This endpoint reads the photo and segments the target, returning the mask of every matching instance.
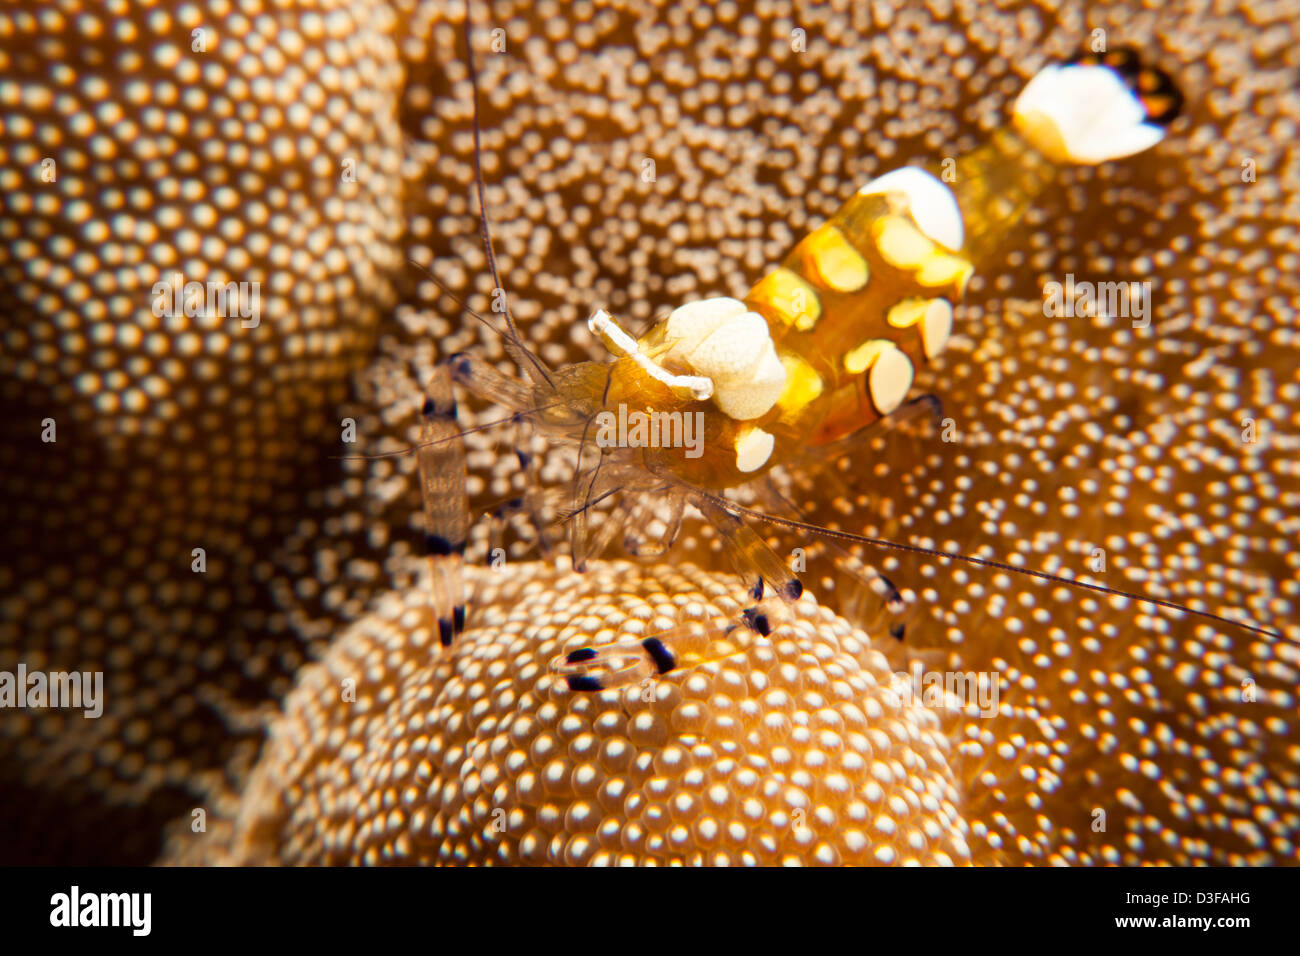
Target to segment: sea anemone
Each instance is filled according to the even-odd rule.
[[[479,598],[475,623],[450,654],[439,653],[423,593],[392,594],[336,641],[320,663],[305,667],[238,802],[236,816],[200,838],[178,827],[178,861],[236,863],[604,863],[962,863],[971,858],[940,714],[899,690],[887,659],[842,620],[807,599],[792,621],[742,652],[655,683],[595,694],[575,694],[547,667],[550,657],[599,635],[649,633],[694,622],[704,629],[739,612],[734,577],[602,561],[590,573],[576,574],[538,563],[473,574]]]
[[[908,160],[960,157],[989,133],[1034,70],[1101,31],[1139,46],[1185,85],[1188,115],[1156,153],[1068,175],[972,283],[944,360],[917,380],[942,399],[954,441],[901,430],[877,436],[846,460],[791,478],[790,492],[812,521],[1075,574],[1268,624],[1295,640],[1296,558],[1297,294],[1295,23],[1283,7],[1188,12],[1123,4],[1090,8],[1087,19],[1027,2],[974,10],[842,3],[796,13],[791,4],[487,5],[476,17],[506,48],[481,57],[487,197],[512,312],[548,362],[601,355],[579,320],[599,306],[641,326],[693,296],[742,293],[804,233],[870,177]],[[258,110],[258,83],[237,70],[329,62],[344,107],[317,149],[336,160],[353,148],[375,170],[341,206],[312,193],[308,162],[275,161],[279,193],[313,223],[370,223],[372,240],[291,229],[264,250],[201,220],[162,218],[163,183],[210,180],[213,194],[244,170],[224,132],[206,173],[165,166],[184,150],[94,162],[128,181],[89,184],[75,196],[76,163],[58,162],[60,193],[11,192],[2,218],[5,355],[5,482],[16,518],[7,530],[0,662],[107,671],[109,712],[89,727],[56,712],[6,714],[0,723],[5,851],[21,859],[113,859],[94,826],[112,810],[136,860],[149,858],[165,818],[208,806],[213,832],[174,836],[173,858],[206,854],[224,833],[230,857],[276,860],[456,857],[471,835],[402,848],[388,837],[387,797],[402,738],[363,768],[345,757],[285,762],[284,734],[316,740],[332,717],[343,747],[355,704],[326,706],[322,678],[367,645],[413,663],[376,672],[394,688],[373,720],[407,721],[415,673],[446,694],[507,647],[541,668],[545,650],[478,630],[446,659],[423,644],[413,553],[419,509],[409,459],[334,463],[319,438],[352,417],[360,440],[340,453],[391,451],[412,439],[419,369],[467,345],[500,359],[501,344],[393,253],[399,248],[484,312],[494,295],[478,240],[460,4],[332,4],[330,17],[243,14],[189,5],[220,37],[266,36],[267,45],[203,80],[239,114]],[[862,553],[920,600],[905,652],[946,667],[1001,675],[998,717],[952,720],[933,779],[958,792],[941,841],[962,839],[976,862],[1293,862],[1300,803],[1293,644],[996,573]],[[154,47],[153,23],[171,22],[185,51],[191,14],[107,10],[97,18],[118,40],[86,51],[58,37],[93,18],[35,11],[0,16],[0,30],[46,38],[5,48],[19,98],[5,104],[0,172],[30,182],[40,158],[149,143],[153,123],[191,108],[130,99],[130,80],[167,91],[164,78],[126,73],[119,48]],[[122,213],[147,251],[188,229],[199,246],[182,261],[266,276],[261,338],[148,325],[148,285],[114,231]],[[599,565],[583,586],[584,614],[633,613],[662,589],[721,606],[724,562],[706,528],[691,527],[672,555],[702,571]],[[1044,317],[1042,287],[1066,277],[1151,283],[1149,327],[1099,316]],[[891,639],[809,609],[790,626],[800,654],[836,647],[836,666],[866,674]],[[498,434],[469,436],[476,508],[519,493],[524,479]],[[775,540],[807,551],[807,584],[822,605],[856,618],[854,584],[815,541]],[[481,573],[476,622],[507,621],[507,586]],[[506,545],[513,571],[539,587],[557,572],[523,567],[528,533]],[[268,793],[265,782],[315,770],[359,774]],[[438,711],[447,728],[469,725],[476,696],[467,690]],[[261,762],[245,783],[264,715],[283,704]],[[571,606],[559,590],[529,594],[540,616]],[[812,862],[831,829],[781,847]],[[467,797],[455,789],[419,803],[429,817]],[[141,323],[109,324],[125,288]],[[566,458],[547,455],[543,480],[563,483]],[[487,523],[477,526],[470,560],[488,560]],[[36,444],[43,418],[60,422],[59,444]],[[310,301],[269,304],[282,280]],[[560,694],[557,719],[596,705]],[[192,547],[209,549],[206,577],[190,572]],[[686,760],[660,775],[688,792]],[[75,104],[83,95],[118,102],[117,113]],[[337,807],[364,808],[347,831]],[[703,843],[682,848],[681,859],[706,859]],[[83,230],[69,207],[109,230]],[[344,378],[365,359],[340,409]],[[347,290],[323,277],[355,271]],[[150,271],[172,267],[149,250]],[[494,415],[467,408],[466,425]]]
[[[395,62],[394,13],[381,3],[301,5],[294,10],[199,4],[38,3],[0,12],[0,186],[0,284],[4,298],[0,381],[6,408],[0,452],[7,509],[0,587],[6,595],[0,630],[0,667],[105,672],[106,711],[97,721],[55,710],[7,712],[0,721],[1,858],[145,863],[158,848],[157,822],[189,805],[196,774],[224,763],[237,736],[227,716],[282,694],[301,655],[263,582],[259,564],[294,523],[282,524],[340,432],[334,411],[372,349],[381,317],[391,304],[401,222],[404,153],[397,113],[402,72]],[[224,315],[175,305],[169,289],[189,283],[248,283]],[[103,845],[105,813],[121,823]]]

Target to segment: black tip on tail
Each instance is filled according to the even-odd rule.
[[[593,659],[598,655],[594,648],[584,647],[571,652],[566,656],[565,661],[568,664],[582,663]]]
[[[1136,93],[1146,112],[1148,121],[1166,127],[1181,114],[1184,103],[1183,95],[1169,75],[1159,69],[1147,67],[1139,75],[1136,88]]]
[[[594,677],[582,675],[584,676],[571,676],[566,679],[567,685],[571,691],[580,692],[596,692],[604,689],[599,679]]]
[[[1103,65],[1114,71],[1141,102],[1146,113],[1146,121],[1161,126],[1167,126],[1180,115],[1184,104],[1184,97],[1170,76],[1162,70],[1144,63],[1137,49],[1131,46],[1121,46],[1102,53],[1083,51],[1068,60],[1068,64]]]
[[[786,585],[783,595],[786,601],[791,602],[799,600],[803,593],[803,584],[798,578],[794,578]]]

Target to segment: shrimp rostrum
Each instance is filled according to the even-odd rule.
[[[587,323],[611,357],[552,369],[525,346],[508,311],[501,335],[524,376],[516,380],[471,354],[455,354],[440,368],[429,394],[420,459],[441,637],[448,644],[464,625],[464,601],[460,564],[468,524],[463,451],[459,450],[450,381],[528,421],[550,440],[577,445],[578,455],[568,527],[575,570],[602,551],[622,529],[632,552],[661,553],[672,545],[685,506],[694,506],[711,523],[747,585],[753,604],[726,630],[765,636],[770,627],[765,607],[799,599],[803,587],[794,573],[751,527],[752,518],[872,544],[873,540],[761,514],[727,500],[723,492],[755,480],[779,465],[850,450],[875,422],[931,408],[933,403],[908,399],[916,369],[943,352],[953,327],[955,310],[977,265],[1068,164],[1096,164],[1137,153],[1157,144],[1182,103],[1167,75],[1143,66],[1128,49],[1047,66],[1030,81],[1014,105],[1011,122],[957,166],[963,171],[952,185],[920,167],[899,168],[866,184],[741,298],[713,297],[683,304],[637,338],[602,308]],[[577,648],[552,665],[574,691],[594,691],[638,681],[707,659],[697,636],[671,633],[629,643]],[[646,537],[647,517],[666,502],[669,516],[656,540]],[[1127,593],[1022,569],[1009,569],[1099,591]],[[495,280],[496,266],[485,212],[482,235]],[[610,509],[598,526],[590,520],[597,505],[608,500]]]

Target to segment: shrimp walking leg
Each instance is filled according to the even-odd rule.
[[[767,635],[767,624],[761,613],[753,608],[734,618],[721,618],[710,621],[690,621],[676,628],[634,641],[626,640],[576,648],[551,663],[551,670],[565,680],[570,690],[578,692],[594,692],[639,684],[670,672],[730,656],[745,650],[759,637]]]
[[[427,385],[422,410],[421,440],[418,452],[418,465],[426,528],[425,545],[431,568],[432,605],[440,641],[448,647],[465,626],[465,600],[463,558],[469,524],[465,453],[456,420],[456,405],[450,376],[445,366],[438,366]]]
[[[635,683],[685,667],[720,659],[743,650],[757,636],[767,637],[771,629],[769,615],[780,602],[753,605],[737,617],[705,624],[695,622],[633,642],[621,641],[578,648],[551,663],[554,672],[565,678],[572,691],[597,691]],[[766,586],[788,603],[798,599],[803,590],[798,578],[750,527],[710,499],[701,498],[695,503],[719,531],[730,555],[746,579],[755,581],[748,593],[758,603],[762,600]],[[631,511],[622,501],[616,510],[621,524]]]

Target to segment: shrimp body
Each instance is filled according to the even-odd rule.
[[[867,184],[824,224],[803,239],[780,266],[748,291],[745,302],[768,321],[789,381],[764,423],[774,431],[782,458],[797,448],[818,446],[850,436],[899,409],[912,385],[916,369],[943,352],[952,329],[954,304],[961,299],[975,266],[961,254],[963,223],[955,198],[946,185],[919,169],[902,169]],[[925,204],[931,215],[916,211]]]
[[[940,230],[953,246],[961,246],[961,218],[950,190],[931,175],[910,168],[869,183],[829,220],[798,243],[781,265],[750,289],[743,301],[722,296],[681,306],[634,344],[638,352],[672,375],[707,377],[714,393],[705,400],[667,385],[630,356],[619,357],[604,376],[589,376],[585,406],[627,418],[631,407],[643,420],[655,415],[697,416],[703,434],[696,449],[660,442],[637,448],[642,467],[697,487],[718,490],[744,483],[808,450],[850,436],[900,408],[912,385],[915,369],[942,352],[952,328],[953,309],[975,269],[969,260],[917,227],[908,190],[943,207]]]
[[[551,382],[535,385],[533,407],[563,409],[536,417],[546,430],[580,440],[582,427],[594,419],[601,448],[625,448],[632,454],[619,456],[654,474],[669,474],[690,486],[718,490],[746,482],[808,450],[851,435],[899,409],[912,386],[915,369],[942,352],[952,329],[954,304],[960,300],[975,266],[952,247],[961,246],[961,216],[949,187],[919,169],[904,169],[869,183],[830,219],[797,244],[780,266],[750,289],[743,301],[722,296],[681,306],[634,343],[603,317],[593,323],[620,356],[610,363],[587,362],[557,370]],[[931,225],[951,246],[926,235],[911,208],[917,201],[940,207],[939,222]],[[699,421],[698,442],[671,441],[671,426],[680,421]],[[631,433],[627,421],[659,426],[657,435]],[[692,379],[707,381],[705,398],[688,386]],[[604,442],[599,432],[602,424],[621,426]]]
[[[1132,50],[1120,50],[1042,69],[1016,100],[1011,119],[984,146],[957,162],[951,184],[918,167],[899,168],[866,184],[741,298],[717,297],[686,303],[636,339],[602,308],[587,323],[613,357],[551,369],[523,345],[507,310],[506,346],[529,380],[516,380],[468,354],[450,358],[450,376],[472,392],[512,411],[550,438],[579,446],[568,525],[575,569],[580,569],[622,530],[628,551],[662,555],[675,539],[687,503],[702,511],[745,579],[755,605],[702,642],[693,634],[659,634],[640,641],[577,648],[551,663],[573,691],[596,691],[642,680],[730,652],[741,633],[769,634],[769,623],[761,602],[767,589],[789,603],[803,593],[798,577],[741,516],[827,533],[808,525],[749,510],[721,496],[722,490],[750,482],[776,466],[845,452],[873,424],[900,413],[919,368],[942,353],[953,330],[954,311],[976,269],[1065,165],[1101,163],[1143,151],[1161,141],[1182,100],[1167,75],[1141,66]],[[463,551],[463,528],[446,519],[442,498],[464,509],[463,466],[436,439],[421,449],[432,556],[436,564],[458,565]],[[894,545],[1188,610],[1180,605],[963,555]],[[431,392],[429,434],[447,432],[451,418]],[[453,615],[438,622],[445,642],[463,627],[463,607],[451,596]],[[593,508],[612,497],[614,507],[594,531],[588,521]],[[902,604],[896,588],[884,579],[886,605]],[[449,486],[430,477],[449,470],[459,478]],[[484,219],[485,249],[497,277]],[[460,580],[446,567],[440,581]],[[845,535],[873,545],[891,543]]]
[[[687,486],[715,490],[739,485],[815,449],[850,437],[901,408],[913,384],[916,370],[943,352],[953,328],[954,310],[982,258],[1066,164],[1093,164],[1140,151],[1158,142],[1182,101],[1166,75],[1140,66],[1135,52],[1125,49],[1042,70],[1017,101],[1010,125],[997,131],[985,146],[956,163],[953,187],[918,167],[901,168],[867,183],[829,219],[795,246],[782,263],[751,288],[742,301],[722,296],[684,304],[635,342],[602,310],[589,323],[618,357],[611,364],[585,363],[566,373],[558,396],[539,386],[536,402],[557,401],[583,420],[596,416],[598,445],[630,450],[621,458],[654,475],[669,475]],[[691,416],[701,440],[691,445],[628,432],[622,422],[670,425]],[[600,427],[619,422],[618,434],[601,436]]]

